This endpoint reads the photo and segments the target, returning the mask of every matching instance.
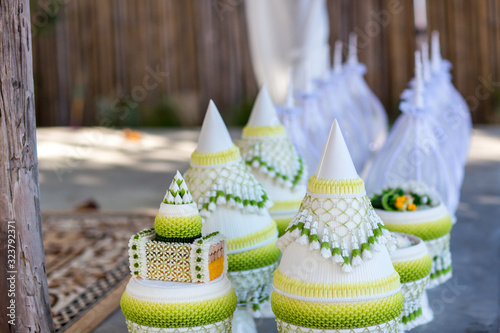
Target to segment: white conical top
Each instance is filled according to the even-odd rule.
[[[213,153],[227,150],[233,147],[234,145],[227,129],[217,108],[212,100],[210,100],[209,104],[202,126],[198,141],[198,145],[196,151],[200,153]]]
[[[169,188],[166,193],[164,198],[164,202],[170,204],[188,204],[193,202],[191,195],[184,179],[178,170],[177,170],[176,174],[173,179]]]
[[[342,69],[342,48],[343,46],[341,41],[337,41],[335,42],[334,57],[334,72],[337,73],[341,73]]]
[[[286,100],[285,105],[285,107],[292,108],[295,106],[294,90],[293,79],[294,78],[293,73],[293,67],[290,67],[289,70],[289,82],[288,87]]]
[[[437,72],[440,70],[441,66],[441,59],[442,61],[440,47],[439,32],[437,31],[433,31],[432,34],[432,42],[431,40],[432,46],[432,68],[433,72]]]
[[[263,85],[260,90],[257,97],[252,110],[247,126],[276,126],[281,125],[277,114],[276,109],[272,101],[267,89],[265,85]]]
[[[422,63],[420,51],[416,51],[415,54],[415,78],[414,97],[413,102],[415,106],[419,107],[423,107],[423,76]]]
[[[356,179],[358,176],[339,125],[336,118],[333,123],[319,163],[315,174],[318,179],[339,180]]]
[[[358,64],[357,47],[357,35],[354,31],[349,34],[349,46],[348,63],[351,64]]]
[[[431,78],[431,74],[429,58],[429,51],[428,44],[429,43],[425,42],[422,45],[422,60],[423,78],[424,82],[429,82]]]

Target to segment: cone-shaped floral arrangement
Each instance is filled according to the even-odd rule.
[[[248,169],[241,157],[239,149],[234,145],[215,105],[211,100],[202,127],[197,148],[191,156],[191,166],[184,175],[194,201],[198,204],[203,221],[203,234],[209,234],[219,229],[228,239],[228,275],[238,296],[239,306],[251,306],[258,310],[259,304],[269,298],[268,287],[272,280],[272,273],[276,267],[281,252],[275,246],[278,233],[276,224],[267,210],[272,204],[265,191]]]
[[[426,185],[415,181],[410,181],[391,188],[387,188],[373,196],[371,200],[376,212],[384,222],[385,226],[391,231],[404,233],[413,235],[423,240],[432,259],[429,287],[434,287],[447,281],[452,275],[452,261],[450,249],[450,232],[452,228],[451,218],[446,207],[441,201],[438,194]]]
[[[399,276],[392,265],[389,250],[395,250],[395,241],[374,211],[364,189],[364,184],[355,169],[339,126],[335,120],[316,172],[309,180],[307,193],[298,212],[284,235],[278,240],[277,245],[282,251],[281,262],[274,275],[271,303],[280,332],[397,332],[404,301],[400,288]]]
[[[405,304],[403,310],[401,324],[401,331],[409,330],[417,326],[425,324],[429,322],[433,319],[433,314],[424,296],[426,287],[428,283],[431,270],[431,259],[424,243],[421,239],[415,236],[405,234],[393,233],[393,236],[398,240],[397,245],[397,249],[391,256],[393,266],[400,276],[400,280],[402,285],[402,292],[405,299]]]
[[[273,202],[273,206],[269,210],[271,215],[277,224],[281,236],[283,234],[293,216],[296,214],[306,191],[305,182],[306,177],[305,164],[293,146],[285,133],[285,129],[279,121],[276,110],[264,85],[258,95],[248,122],[243,131],[242,140],[236,143],[240,149],[242,157],[252,173],[263,187]]]
[[[453,172],[453,162],[445,158],[440,144],[440,140],[435,134],[436,122],[424,93],[422,66],[420,53],[418,50],[415,55],[416,71],[414,93],[411,99],[403,101],[399,106],[402,112],[393,127],[383,147],[375,157],[365,178],[367,191],[371,194],[378,193],[384,188],[397,186],[405,181],[417,181],[423,183],[437,191],[451,214],[454,215],[458,206],[459,193]]]
[[[155,220],[155,228],[146,229],[131,237],[129,244],[129,260],[132,276],[121,299],[121,308],[126,318],[129,332],[231,332],[232,313],[236,310],[237,297],[227,276],[227,255],[226,238],[217,232],[210,233],[202,237],[202,219],[182,176],[177,172],[165,196]]]

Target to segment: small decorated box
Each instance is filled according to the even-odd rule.
[[[160,241],[156,240],[156,233],[154,229],[148,229],[140,232],[132,237],[129,243],[129,256],[130,268],[132,275],[141,277],[145,279],[178,282],[208,282],[218,277],[227,270],[226,242],[225,237],[217,232],[196,239],[191,243],[169,242]]]

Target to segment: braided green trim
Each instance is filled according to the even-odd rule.
[[[159,236],[165,238],[179,239],[188,238],[193,238],[200,234],[202,230],[202,220],[201,215],[197,214],[189,216],[169,217],[158,214],[155,218],[154,226],[158,237]]]
[[[221,321],[231,316],[236,309],[237,299],[235,292],[232,288],[228,293],[222,296],[202,301],[195,302],[169,303],[143,301],[133,298],[125,291],[121,298],[120,305],[123,313],[127,319],[137,324],[155,327],[167,327],[171,328],[178,327],[189,327],[205,325]]]
[[[340,283],[324,283],[304,281],[287,276],[281,272],[279,268],[273,273],[273,285],[278,289],[286,293],[303,297],[338,298],[372,296],[370,295],[387,293],[395,290],[400,287],[400,276],[395,272],[383,278],[366,282]]]
[[[242,271],[254,269],[270,265],[278,261],[280,257],[281,253],[279,249],[275,245],[276,241],[256,249],[239,253],[233,254],[228,254],[228,271]]]
[[[202,237],[201,233],[194,237],[186,238],[173,238],[163,237],[157,234],[156,233],[155,240],[155,241],[169,243],[186,243],[191,244],[197,239]]]
[[[418,237],[425,241],[439,238],[444,236],[450,232],[452,228],[452,224],[451,217],[448,215],[444,217],[437,220],[421,223],[409,223],[405,224],[385,222],[384,223],[387,229],[393,232],[396,232],[410,234]]]
[[[343,180],[338,180],[318,179],[315,174],[309,178],[308,185],[308,191],[319,194],[325,194],[329,195],[338,194],[356,194],[360,193],[365,192],[365,188],[363,180],[359,176],[355,179]]]
[[[405,283],[419,280],[429,275],[431,271],[432,265],[432,261],[429,255],[427,255],[420,258],[409,261],[392,262],[396,271],[400,276],[401,283]]]
[[[241,157],[240,155],[240,151],[237,147],[233,145],[232,147],[224,151],[212,153],[201,153],[195,150],[191,156],[191,162],[194,164],[204,166],[213,165],[217,165],[231,162],[236,160]]]
[[[299,300],[287,297],[279,293],[274,291],[271,297],[271,305],[276,318],[291,324],[310,328],[331,329],[344,329],[366,327],[387,322],[400,316],[403,309],[404,302],[404,298],[401,292],[395,294],[388,297],[376,300],[357,302],[319,303]]]

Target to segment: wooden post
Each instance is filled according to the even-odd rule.
[[[1,0],[0,6],[0,193],[0,332],[32,332],[45,333],[54,331],[50,310],[42,238],[39,196],[39,187],[35,124],[34,87],[33,79],[30,14],[29,0]]]

